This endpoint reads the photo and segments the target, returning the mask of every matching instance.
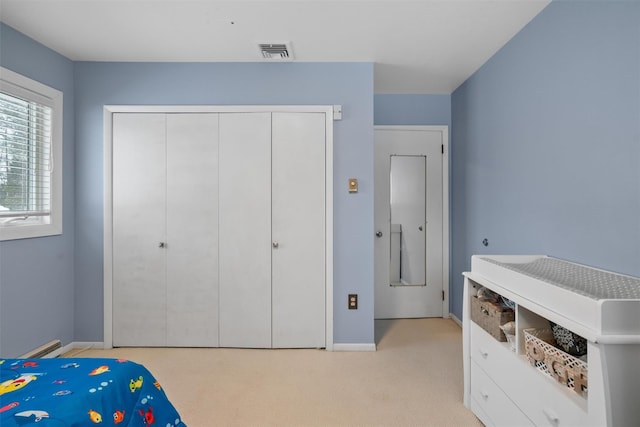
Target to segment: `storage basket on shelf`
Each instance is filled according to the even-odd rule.
[[[500,326],[515,319],[514,311],[501,305],[501,304],[489,301],[480,301],[476,296],[471,299],[471,320],[473,321],[499,341],[508,341]]]
[[[530,363],[542,372],[579,394],[586,397],[588,389],[588,381],[587,377],[588,369],[588,364],[582,360],[572,356],[553,345],[553,333],[551,329],[524,329],[526,355]]]

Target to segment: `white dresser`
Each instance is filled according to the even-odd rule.
[[[640,426],[640,279],[616,274],[544,256],[473,256],[471,272],[464,273],[463,326],[464,402],[486,426],[606,426],[625,427]],[[549,328],[549,320],[587,339],[588,389],[586,397],[575,392],[530,364],[526,356],[524,330],[531,328]],[[471,300],[483,286],[515,302],[515,350],[506,342],[499,342],[471,320]]]

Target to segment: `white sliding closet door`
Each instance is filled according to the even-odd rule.
[[[220,347],[282,348],[325,347],[325,115],[321,113],[230,113],[220,116]]]
[[[167,202],[166,206],[167,222],[167,263],[166,267],[167,283],[167,346],[218,347],[218,123],[218,114],[204,114],[167,114]]]
[[[166,342],[166,252],[158,243],[166,241],[165,207],[166,203],[166,155],[165,114],[113,114],[113,162],[114,166],[113,183],[113,346],[164,346]]]
[[[321,113],[273,113],[272,120],[272,240],[278,244],[273,248],[272,261],[272,346],[280,348],[325,347],[325,115]]]
[[[240,347],[251,348],[318,348],[326,346],[326,176],[326,114],[322,112],[276,112],[263,109],[259,111],[137,113],[119,112],[112,115],[112,258],[105,268],[112,268],[112,335],[114,346]]]
[[[146,114],[122,113],[113,116],[113,346],[173,346],[214,347],[218,345],[218,196],[218,114]]]
[[[271,113],[221,113],[219,147],[220,163],[219,172],[220,184],[219,188],[220,206],[219,217],[220,275],[220,347],[271,348]]]

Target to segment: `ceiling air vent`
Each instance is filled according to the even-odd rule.
[[[293,54],[290,43],[260,43],[258,46],[261,53],[263,59],[272,60],[293,60]]]

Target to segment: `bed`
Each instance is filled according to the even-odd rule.
[[[0,427],[25,426],[97,426],[114,425],[124,427],[176,427],[185,425],[158,382],[144,366],[127,360],[119,359],[75,358],[55,358],[51,359],[0,359]]]

